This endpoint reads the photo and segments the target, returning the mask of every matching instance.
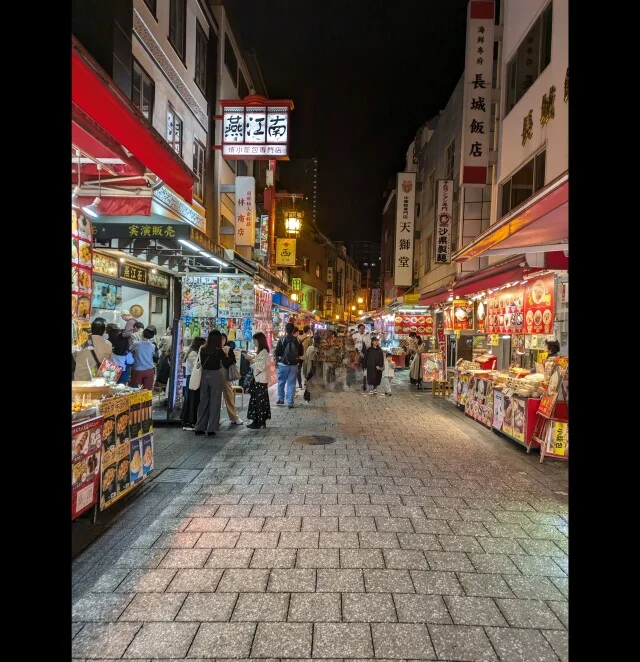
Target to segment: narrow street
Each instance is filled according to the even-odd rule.
[[[395,378],[393,397],[363,396],[362,391],[322,393],[305,406],[299,394],[294,411],[278,406],[271,388],[272,417],[266,430],[228,429],[224,411],[221,433],[206,441],[174,427],[155,430],[157,461],[154,479],[102,536],[86,548],[73,562],[73,660],[250,658],[413,659],[502,662],[567,660],[568,594],[568,463],[545,461],[465,417],[452,403],[408,387],[406,371]],[[295,439],[316,434],[336,439],[327,445],[308,445]]]

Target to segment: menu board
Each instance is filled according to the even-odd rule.
[[[271,292],[257,288],[255,288],[254,318],[271,319],[272,297]]]
[[[254,286],[251,278],[243,277],[219,277],[219,286],[218,317],[246,318],[251,318],[254,314]]]
[[[560,457],[564,457],[568,456],[569,444],[569,440],[568,436],[569,430],[569,426],[568,422],[560,421],[551,421],[547,431],[545,453]]]
[[[429,314],[425,315],[399,314],[395,316],[395,334],[398,336],[408,335],[411,331],[419,335],[429,336],[433,335],[434,325],[434,320],[433,316]]]
[[[97,417],[73,425],[71,430],[72,440],[72,519],[74,519],[97,503],[98,497],[98,483],[100,475],[100,456],[102,448],[103,417]]]
[[[454,330],[474,330],[474,303],[466,300],[455,300],[450,308],[451,319]]]
[[[457,378],[455,381],[455,399],[458,404],[465,405],[467,397],[468,392],[469,376],[468,374],[458,374]]]
[[[182,280],[182,302],[181,311],[182,317],[194,317],[215,318],[218,314],[218,277],[210,276],[185,276]]]
[[[100,408],[105,420],[115,421],[112,429],[105,427],[109,432],[108,437],[103,434],[102,453],[100,468],[100,506],[101,510],[110,506],[133,489],[153,468],[153,435],[151,431],[151,399],[152,395],[150,391],[141,391],[133,394],[108,399],[102,402]]]
[[[467,396],[465,404],[465,413],[487,426],[491,427],[494,419],[494,407],[493,384],[491,380],[476,378],[470,375],[469,380]]]
[[[71,259],[72,275],[72,316],[76,316],[89,319],[91,310],[92,282],[92,229],[90,221],[83,216],[78,214],[76,210],[72,208],[72,255]]]
[[[524,286],[516,286],[494,292],[487,300],[488,309],[487,314],[488,320],[486,325],[486,329],[488,333],[506,334],[523,332],[524,309]]]
[[[552,359],[548,359],[545,363],[545,374],[551,364],[551,372],[546,393],[542,396],[538,410],[538,413],[546,417],[551,417],[558,399],[560,390],[562,383],[566,378],[568,367],[568,357],[555,357]]]
[[[422,379],[424,382],[445,381],[445,368],[443,356],[442,352],[434,352],[432,353],[426,353],[422,354]]]
[[[555,277],[552,273],[528,281],[525,288],[524,311],[524,332],[528,334],[551,334],[553,331],[555,311]]]
[[[453,330],[453,317],[452,315],[453,311],[451,307],[447,307],[443,309],[443,322],[444,330]]]

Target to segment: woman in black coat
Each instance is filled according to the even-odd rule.
[[[373,394],[377,393],[377,387],[381,382],[384,366],[384,353],[379,344],[379,339],[374,336],[371,340],[371,346],[365,352],[363,363],[364,368],[367,374],[367,380],[368,392]]]

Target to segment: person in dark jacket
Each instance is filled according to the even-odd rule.
[[[369,394],[376,394],[378,385],[380,384],[384,368],[384,353],[380,346],[379,340],[375,335],[371,339],[371,345],[365,352],[363,363],[366,373],[367,386]]]
[[[299,361],[302,356],[302,346],[294,335],[295,327],[293,323],[290,322],[285,325],[285,336],[279,339],[276,348],[275,353],[278,370],[278,396],[277,405],[284,405],[285,397],[285,384],[286,386],[286,397],[289,410],[294,407],[294,401],[295,387]]]

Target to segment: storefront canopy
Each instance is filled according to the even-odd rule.
[[[499,287],[507,283],[523,279],[525,275],[538,271],[538,267],[533,268],[528,266],[525,255],[519,254],[463,277],[459,275],[455,277],[446,285],[423,295],[420,300],[420,305],[430,305],[439,303],[445,300],[450,296],[460,297],[486,290]]]
[[[102,169],[113,177],[143,175],[147,169],[161,179],[188,202],[192,203],[192,192],[195,176],[182,160],[167,144],[159,133],[150,125],[105,72],[87,52],[76,38],[72,36],[72,146],[94,161],[96,171],[99,162]]]
[[[452,256],[453,261],[462,262],[481,256],[522,254],[527,253],[542,253],[562,251],[568,249],[568,203],[569,177],[567,172],[548,184],[528,200],[498,221],[459,251]]]

